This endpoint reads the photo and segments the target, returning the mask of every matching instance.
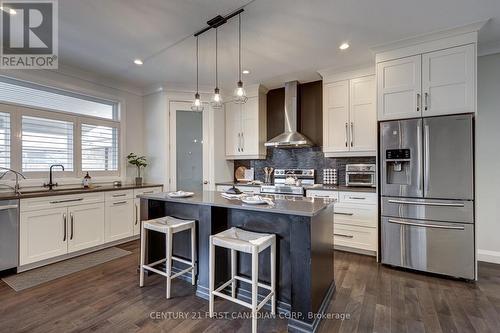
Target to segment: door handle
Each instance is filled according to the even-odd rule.
[[[135,225],[139,224],[138,223],[138,206],[136,203],[135,208]]]
[[[127,195],[128,194],[125,193],[121,194],[113,194],[112,197],[123,197]]]
[[[366,200],[366,198],[364,197],[354,197],[350,196],[349,199],[356,200]]]
[[[424,94],[424,110],[427,111],[428,109],[428,100],[429,94],[430,93],[426,92]]]
[[[67,241],[66,240],[67,228],[67,217],[65,213],[63,215],[63,242]]]
[[[72,202],[83,201],[83,198],[78,198],[76,199],[60,200],[52,201],[48,202],[51,204],[66,203]]]
[[[395,200],[391,199],[387,201],[390,203],[399,204],[418,205],[429,206],[453,207],[463,207],[466,206],[462,203],[451,203],[431,202],[421,202],[415,201],[399,200]]]
[[[355,214],[353,213],[338,212],[334,212],[335,215],[339,215],[352,216]]]
[[[114,202],[113,205],[120,205],[127,204],[127,201],[121,201],[117,202]]]
[[[447,226],[439,225],[424,223],[414,223],[397,220],[391,219],[389,219],[388,222],[391,223],[403,225],[432,228],[442,229],[457,230],[464,230],[465,228],[466,227],[460,226]]]
[[[420,112],[421,96],[421,94],[419,93],[417,93],[417,104],[416,111],[419,112]]]
[[[350,125],[350,146],[353,147],[354,139],[353,140],[354,133],[353,122],[351,122]]]
[[[237,148],[238,152],[241,152],[241,133],[238,133],[238,146]]]
[[[242,132],[241,135],[241,142],[242,140],[241,148],[242,146],[241,150],[242,152],[244,151],[245,141],[244,136],[244,132]]]
[[[204,186],[205,185],[209,184],[209,181],[205,180],[206,181],[203,181]]]
[[[429,125],[424,125],[424,161],[425,159],[424,168],[424,193],[427,194],[429,190],[430,165],[430,132]]]
[[[348,147],[348,124],[346,121],[345,126],[345,147]]]
[[[352,235],[348,235],[344,234],[334,233],[334,236],[337,236],[351,239],[355,236]]]
[[[70,240],[74,239],[73,238],[74,222],[74,217],[73,213],[70,213]]]

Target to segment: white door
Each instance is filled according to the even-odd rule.
[[[241,151],[241,105],[231,102],[227,102],[225,105],[226,134],[226,156],[236,156],[241,154],[240,149]]]
[[[462,46],[424,54],[422,60],[422,73],[423,111],[423,116],[433,116],[449,114],[465,113],[474,112],[475,108],[474,98],[475,92],[474,81],[475,75],[475,49],[473,44]]]
[[[210,145],[209,126],[209,122],[210,112],[214,112],[207,103],[204,103],[204,109],[202,112],[192,111],[190,102],[170,102],[169,108],[170,116],[170,180],[171,178],[170,190],[181,190],[197,192],[210,189],[209,150]],[[216,112],[224,112],[221,110],[216,110]]]
[[[378,120],[384,120],[410,118],[420,117],[422,113],[421,106],[422,99],[421,92],[421,55],[417,55],[400,59],[378,63],[377,66],[377,86]]]
[[[259,110],[258,97],[256,96],[254,97],[249,97],[246,103],[242,105],[241,125],[242,131],[241,143],[242,149],[242,155],[259,155],[259,121],[258,116]]]
[[[24,265],[35,262],[67,254],[68,229],[67,208],[54,208],[44,210],[28,212],[22,212],[20,215],[20,242],[19,247],[20,261],[20,265]]]
[[[374,75],[350,80],[350,139],[350,151],[376,151],[377,139],[377,122],[375,96],[376,94],[375,79]]]
[[[134,210],[133,199],[128,199],[124,200],[121,200],[106,202],[105,213],[105,242],[109,242],[119,240],[128,237],[133,236],[134,214]]]
[[[94,204],[91,204],[68,207],[69,224],[68,228],[68,252],[73,252],[103,244],[104,242],[105,210],[104,203],[98,203]]]
[[[324,91],[325,92],[324,123],[323,133],[324,139],[324,152],[342,152],[349,151],[349,82],[348,80],[327,84]]]

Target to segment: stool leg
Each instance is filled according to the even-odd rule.
[[[147,232],[144,226],[141,221],[141,238],[140,263],[140,284],[139,282],[140,287],[144,287],[144,272],[145,258],[145,254],[146,242]]]
[[[232,289],[231,294],[232,292],[232,297],[235,298],[236,296],[236,281],[235,279],[237,267],[236,254],[236,250],[232,249],[231,250],[231,277],[233,280],[232,285]]]
[[[213,295],[215,280],[214,282],[215,276],[215,259],[214,255],[215,247],[213,244],[213,238],[214,237],[210,236],[209,243],[209,316],[212,318],[214,314],[214,295]]]
[[[273,294],[271,298],[271,314],[274,315],[276,314],[276,240],[274,237],[271,247],[271,256],[270,261],[271,265],[270,269],[271,275],[271,291]]]
[[[171,290],[171,286],[172,264],[172,232],[169,228],[166,235],[166,271],[167,275],[166,280],[166,298],[168,299],[170,298]]]
[[[252,333],[257,333],[257,309],[258,301],[257,303],[258,297],[258,252],[257,247],[254,247],[252,253]]]
[[[196,228],[194,224],[193,227],[191,229],[191,253],[192,275],[192,283],[193,287],[195,285],[196,267]]]

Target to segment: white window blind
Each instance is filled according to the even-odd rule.
[[[118,169],[119,152],[118,141],[118,129],[114,127],[93,125],[87,124],[82,124],[81,129],[81,136],[82,144],[81,148],[82,152],[82,171],[117,171]]]
[[[48,171],[51,164],[61,164],[65,167],[65,171],[73,171],[73,123],[71,122],[28,116],[22,116],[22,171],[26,172],[39,171]]]
[[[75,94],[46,87],[5,78],[0,78],[0,101],[47,109],[52,110],[77,114],[113,120],[118,120],[117,107],[116,103],[112,102]]]
[[[10,139],[11,135],[10,124],[10,114],[8,113],[0,112],[0,167],[10,168],[10,152],[11,148]]]

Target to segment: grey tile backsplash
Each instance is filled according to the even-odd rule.
[[[325,158],[323,153],[320,147],[313,147],[311,148],[284,149],[268,148],[266,160],[239,160],[235,161],[235,169],[240,166],[244,166],[247,168],[254,168],[255,172],[255,179],[263,181],[264,177],[263,167],[283,168],[316,169],[316,183],[323,183],[323,169],[328,168],[337,169],[338,175],[339,185],[345,185],[345,168],[346,164],[359,163],[376,163],[376,157],[359,157]]]

